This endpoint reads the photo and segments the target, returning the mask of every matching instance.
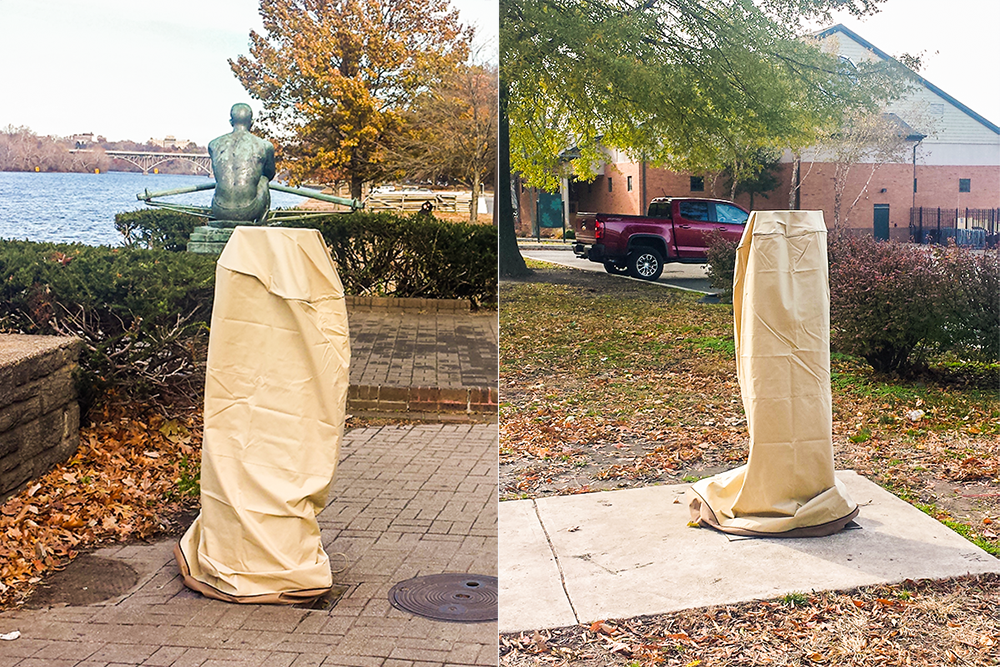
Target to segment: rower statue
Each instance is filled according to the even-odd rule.
[[[207,225],[194,228],[189,240],[188,251],[215,255],[221,252],[236,226],[247,225],[280,225],[282,221],[298,220],[327,215],[329,211],[270,210],[270,191],[275,190],[341,205],[353,211],[364,206],[358,200],[326,195],[315,191],[281,185],[272,181],[276,175],[275,150],[271,142],[251,134],[252,110],[248,104],[238,103],[231,108],[230,117],[232,131],[212,140],[208,147],[215,182],[158,193],[141,192],[137,198],[149,205],[207,218]],[[178,204],[159,200],[155,198],[201,191],[214,189],[211,207]]]
[[[230,117],[233,131],[211,141],[208,146],[213,171],[216,181],[211,207],[210,227],[234,227],[240,224],[261,224],[270,209],[269,181],[275,177],[275,163],[274,148],[271,143],[250,133],[252,122],[252,111],[248,104],[238,103],[232,107]]]

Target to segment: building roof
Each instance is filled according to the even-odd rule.
[[[985,118],[912,70],[913,69],[906,68],[912,72],[915,79],[927,88],[996,134],[1000,134],[1000,127]],[[896,59],[872,44],[842,24],[838,24],[814,34],[819,40],[839,32],[844,34],[865,48],[871,51],[881,58],[899,63]]]

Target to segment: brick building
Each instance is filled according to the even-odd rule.
[[[917,74],[915,89],[888,108],[907,143],[892,162],[877,165],[860,163],[851,168],[844,191],[843,224],[854,231],[904,241],[912,237],[924,238],[938,226],[964,228],[983,227],[991,234],[1000,230],[1000,128]],[[611,149],[594,181],[565,183],[562,191],[567,216],[580,210],[643,214],[650,199],[663,196],[709,196],[729,198],[728,188],[711,174],[680,174],[635,161],[624,152]],[[823,210],[828,226],[834,221],[834,163],[813,151],[804,151],[800,168],[800,187],[797,209]],[[891,57],[841,24],[816,34],[825,49],[855,62]],[[749,195],[738,196],[736,202],[748,209],[772,210],[789,208],[793,158],[787,150],[777,174],[780,184],[764,197],[756,195],[751,208]],[[520,203],[522,230],[536,221],[538,194],[522,188]],[[858,198],[852,209],[845,211]]]

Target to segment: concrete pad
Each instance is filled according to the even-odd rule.
[[[563,587],[561,573],[537,514],[534,500],[501,502],[499,521],[499,560],[502,574],[499,578],[500,627],[504,628],[504,619],[520,628],[555,627],[575,624],[576,617]]]
[[[853,472],[837,472],[861,511],[856,521],[861,528],[822,538],[734,538],[713,530],[688,527],[689,512],[684,500],[687,484],[500,503],[500,577],[500,632],[508,632],[667,612],[696,607],[770,598],[794,592],[848,589],[864,585],[1000,571],[1000,561],[925,514]],[[523,527],[531,518],[524,504],[532,502],[537,509],[538,530]],[[515,548],[507,530],[516,523],[519,537]],[[565,606],[572,607],[577,618],[567,624]],[[546,564],[547,583],[540,582],[539,564]],[[551,579],[561,573],[563,581]]]

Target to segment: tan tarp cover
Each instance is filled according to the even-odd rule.
[[[834,475],[829,343],[829,291],[826,232],[822,211],[768,211],[751,213],[738,248],[734,284],[734,310],[737,371],[751,441],[747,465],[697,482],[688,493],[692,516],[696,521],[730,533],[797,536],[830,534],[839,530],[857,514],[857,507]]]
[[[201,484],[201,513],[174,550],[187,586],[206,595],[235,602],[291,602],[321,594],[332,586],[331,571],[315,515],[323,509],[337,464],[344,427],[350,353],[347,314],[342,285],[318,230],[302,229],[237,227],[218,261],[207,370]]]

